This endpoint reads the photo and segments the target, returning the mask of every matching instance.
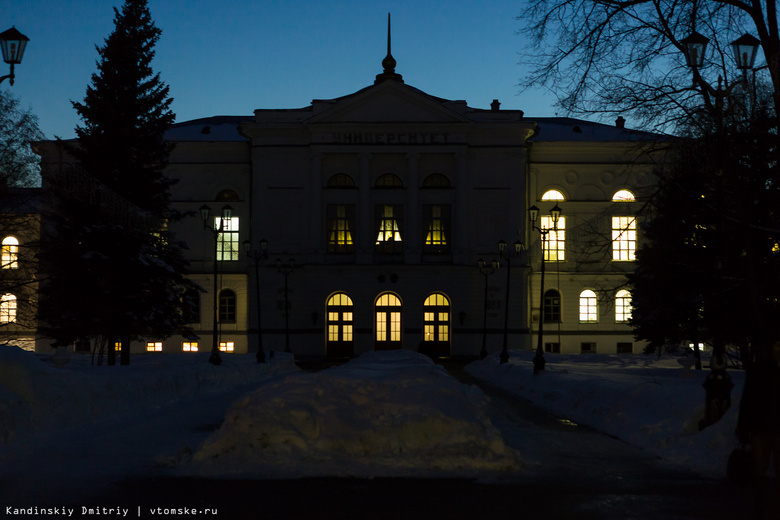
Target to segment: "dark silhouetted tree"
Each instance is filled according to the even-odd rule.
[[[184,319],[183,295],[193,284],[184,277],[187,263],[181,251],[185,246],[174,238],[166,227],[169,222],[181,218],[170,206],[170,180],[163,174],[172,145],[164,140],[164,133],[174,121],[168,88],[151,68],[155,45],[162,33],[153,23],[145,0],[126,0],[121,9],[115,8],[114,30],[97,50],[100,58],[83,103],[73,103],[84,124],[75,129],[79,140],[67,149],[77,160],[78,167],[66,173],[53,185],[58,197],[52,214],[46,216],[50,223],[43,250],[48,278],[42,288],[41,317],[44,331],[60,346],[90,339],[96,346],[108,348],[109,363],[113,362],[114,344],[121,341],[122,363],[129,363],[129,341],[144,338],[164,338],[177,333],[190,334]]]

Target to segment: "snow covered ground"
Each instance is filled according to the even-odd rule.
[[[96,492],[100,485],[122,478],[167,475],[274,478],[318,475],[361,476],[481,476],[531,471],[523,465],[523,454],[509,448],[487,414],[488,397],[478,388],[460,383],[427,358],[408,351],[367,353],[343,366],[316,373],[300,372],[289,355],[277,353],[272,364],[257,365],[253,355],[225,355],[221,367],[206,362],[209,353],[134,355],[131,366],[91,367],[88,356],[72,355],[69,364],[54,366],[51,358],[0,345],[0,502],[26,501]],[[702,383],[707,372],[685,372],[675,358],[587,355],[573,356],[547,355],[547,370],[537,378],[532,375],[532,352],[511,352],[511,363],[500,365],[496,354],[467,368],[474,375],[580,424],[590,425],[671,461],[711,476],[724,474],[726,455],[736,444],[733,433],[743,380],[740,373],[733,372],[732,408],[720,423],[699,433],[696,426],[704,405]]]
[[[544,372],[534,377],[532,360],[535,352],[512,351],[509,364],[500,365],[497,354],[469,365],[466,370],[478,379],[489,383],[576,423],[592,427],[659,456],[673,464],[682,466],[709,477],[725,477],[727,456],[738,444],[734,433],[744,381],[744,371],[728,371],[735,386],[731,393],[732,406],[718,423],[699,432],[697,423],[704,413],[704,390],[701,386],[709,370],[696,371],[684,368],[678,357],[662,357],[639,355],[576,355],[544,354],[547,362]]]

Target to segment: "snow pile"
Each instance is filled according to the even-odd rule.
[[[279,372],[298,371],[291,356],[277,354],[275,364],[257,365],[255,357],[224,355],[222,365],[217,367],[207,362],[209,353],[135,355],[128,366],[92,366],[89,355],[71,355],[61,367],[54,364],[51,356],[42,357],[14,346],[0,346],[0,447],[18,437],[28,442],[55,429],[59,431],[80,427],[102,421],[134,416],[188,400],[231,389],[237,386],[264,380]]]
[[[657,455],[664,459],[708,476],[725,476],[727,455],[737,446],[735,431],[740,398],[744,382],[744,372],[729,371],[735,386],[731,393],[732,406],[718,423],[699,432],[697,423],[704,415],[704,390],[701,386],[710,370],[695,371],[684,368],[685,360],[638,355],[576,355],[544,354],[547,362],[545,371],[534,377],[532,360],[535,352],[512,351],[509,364],[500,365],[497,354],[469,365],[466,370],[480,380],[504,389],[512,395],[526,399],[554,414],[597,429]]]
[[[234,403],[220,429],[206,440],[194,455],[192,464],[183,469],[191,474],[252,477],[337,475],[342,476],[391,476],[486,475],[519,468],[519,455],[506,446],[500,433],[491,423],[487,413],[488,397],[480,390],[460,383],[427,357],[408,351],[367,352],[344,365],[314,374],[296,374],[267,384]]]

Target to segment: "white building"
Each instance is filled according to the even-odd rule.
[[[176,206],[193,214],[177,226],[176,233],[189,244],[193,278],[208,292],[201,294],[197,344],[178,338],[151,338],[133,347],[137,351],[210,350],[213,336],[214,262],[217,257],[218,343],[225,352],[254,352],[261,338],[264,351],[290,349],[299,357],[348,356],[374,349],[407,348],[445,356],[477,356],[485,342],[488,352],[503,348],[505,329],[509,349],[535,347],[540,297],[540,242],[528,219],[528,207],[539,206],[544,227],[551,207],[558,203],[563,212],[557,231],[548,234],[544,344],[552,351],[637,352],[641,349],[625,319],[630,315],[630,296],[623,286],[640,236],[633,217],[643,193],[652,183],[651,162],[636,145],[649,136],[622,128],[562,118],[527,119],[520,110],[501,110],[497,101],[488,109],[474,109],[462,101],[437,98],[404,83],[389,53],[373,85],[337,99],[316,100],[301,109],[259,109],[251,116],[214,117],[178,123],[166,135],[176,143],[167,173],[179,181],[172,190]],[[41,147],[44,177],[67,162],[53,142]],[[526,243],[528,250],[512,258],[511,279],[507,277],[506,258],[499,258],[498,241]],[[204,204],[212,210],[206,223],[219,229],[221,208],[232,207],[232,214],[217,237],[198,217]],[[477,267],[478,260],[501,260],[499,269],[491,274]],[[43,339],[37,348],[49,348]]]

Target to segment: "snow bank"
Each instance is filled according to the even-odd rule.
[[[700,432],[697,423],[704,413],[704,390],[702,384],[709,370],[693,371],[685,369],[677,358],[662,358],[640,355],[574,355],[544,354],[547,362],[545,371],[534,377],[532,360],[535,352],[512,351],[509,364],[500,365],[497,354],[469,365],[466,370],[479,379],[533,403],[571,421],[592,427],[655,454],[668,461],[708,476],[725,476],[727,456],[737,445],[735,431],[740,397],[744,383],[744,372],[730,371],[734,385],[731,408],[719,422]]]
[[[500,433],[491,423],[487,413],[488,397],[476,387],[461,384],[428,358],[411,351],[368,352],[344,365],[314,374],[297,374],[267,384],[236,402],[229,411],[222,426],[199,447],[185,473],[259,478],[327,475],[350,476],[429,476],[466,474],[472,476],[519,469],[519,455],[505,445]]]
[[[0,447],[18,436],[30,441],[33,437],[45,434],[55,429],[59,431],[82,426],[86,423],[131,416],[170,405],[194,397],[228,390],[240,385],[264,380],[279,372],[298,371],[291,355],[276,354],[274,364],[258,365],[253,355],[223,355],[223,364],[217,367],[207,362],[209,353],[135,355],[129,366],[92,366],[89,355],[71,355],[64,366],[54,365],[52,356],[40,356],[13,346],[0,346]]]

